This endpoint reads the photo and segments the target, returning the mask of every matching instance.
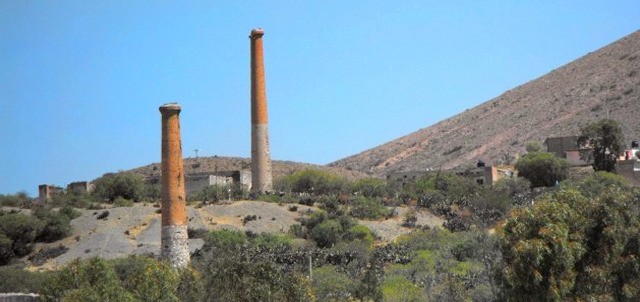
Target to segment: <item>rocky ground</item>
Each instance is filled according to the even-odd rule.
[[[151,204],[138,204],[132,207],[118,207],[101,210],[80,210],[82,215],[72,221],[73,234],[67,238],[51,243],[37,245],[34,253],[62,246],[67,248],[66,252],[54,258],[38,263],[30,262],[32,270],[51,269],[59,267],[77,258],[88,258],[96,256],[108,259],[122,257],[133,254],[158,254],[160,247],[160,232],[161,226],[159,209]],[[257,233],[287,233],[291,225],[298,223],[299,219],[318,208],[295,204],[281,204],[258,201],[238,201],[229,203],[188,208],[188,227],[193,230],[200,229],[210,230],[227,229],[250,231]],[[377,221],[359,221],[375,232],[381,242],[390,241],[400,235],[412,230],[401,225],[408,208],[400,207],[395,210],[397,215],[391,218]],[[417,224],[435,227],[442,226],[443,220],[425,211],[417,213]],[[192,253],[203,245],[203,239],[190,239],[189,243]],[[245,221],[245,217],[256,215],[255,220]],[[28,261],[26,256],[23,261]]]

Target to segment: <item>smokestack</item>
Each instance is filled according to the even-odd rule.
[[[186,207],[184,172],[180,133],[179,114],[181,110],[181,106],[175,103],[162,105],[159,109],[162,116],[162,209],[161,254],[162,258],[168,260],[173,268],[183,268],[187,266],[190,260],[188,241]]]
[[[252,126],[251,131],[252,141],[251,153],[252,161],[251,165],[252,173],[252,191],[255,193],[263,193],[272,191],[272,177],[268,135],[268,122],[266,93],[262,37],[264,32],[260,27],[252,30],[250,35],[251,47],[251,120]]]

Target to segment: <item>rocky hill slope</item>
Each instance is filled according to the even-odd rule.
[[[479,158],[491,164],[510,162],[524,151],[527,142],[542,142],[548,137],[577,135],[582,125],[608,116],[621,122],[627,140],[640,138],[640,30],[611,44],[550,72],[543,76],[506,92],[501,95],[478,106],[426,128],[361,153],[337,161],[328,165],[383,176],[391,172],[433,169],[447,169],[474,164]]]
[[[72,220],[73,233],[66,238],[50,243],[38,243],[33,253],[18,261],[18,265],[27,266],[30,270],[56,269],[77,258],[100,257],[110,259],[135,254],[150,254],[158,256],[160,249],[161,216],[152,204],[137,204],[132,207],[116,207],[100,210],[92,210],[80,209],[81,216]],[[187,208],[188,218],[188,225],[191,230],[219,230],[223,229],[243,231],[250,231],[256,233],[287,233],[291,225],[299,223],[300,218],[318,209],[314,207],[296,204],[282,204],[257,201],[237,201],[226,203]],[[405,207],[398,207],[396,216],[387,219],[372,221],[358,221],[375,232],[381,242],[388,242],[400,235],[413,230],[403,226],[404,217],[409,208]],[[441,227],[444,220],[431,214],[428,210],[417,211],[417,224],[433,227]],[[190,238],[189,247],[192,252],[202,247],[204,239]],[[247,215],[255,215],[258,219],[247,221],[243,220]],[[28,214],[29,210],[20,210]],[[295,212],[291,209],[295,205]]]
[[[251,169],[251,158],[229,157],[212,156],[210,157],[184,158],[184,164],[185,174],[202,173],[220,171],[247,170]],[[283,161],[273,160],[272,165],[273,179],[302,170],[309,169],[321,170],[345,177],[352,180],[368,176],[364,172],[352,171],[339,167],[332,167],[303,163],[288,161]],[[160,162],[147,165],[129,170],[129,171],[147,176],[159,176],[161,172]]]

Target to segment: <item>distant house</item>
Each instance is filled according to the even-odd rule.
[[[501,179],[506,177],[509,178],[515,176],[515,170],[513,166],[488,166],[482,161],[478,161],[475,168],[466,171],[458,172],[456,174],[473,179],[476,183],[480,185],[489,186]]]
[[[204,172],[185,174],[185,192],[187,196],[198,192],[208,186],[215,185],[225,186],[226,185],[240,185],[247,190],[251,190],[251,172],[247,170],[233,170],[229,171]],[[161,182],[161,176],[152,176],[147,179],[147,182],[153,184]]]
[[[463,177],[472,178],[478,185],[488,186],[505,177],[513,177],[515,174],[513,166],[488,166],[482,161],[479,160],[475,168],[466,170],[448,170],[444,172],[450,172]],[[391,186],[400,189],[406,185],[414,182],[425,176],[436,174],[443,171],[438,171],[429,169],[425,171],[417,171],[395,172],[387,175],[387,183]]]
[[[38,186],[38,200],[41,202],[45,202],[50,199],[56,195],[64,193],[64,189],[61,187],[56,186],[52,185],[43,184]]]
[[[616,163],[616,173],[626,178],[632,185],[636,186],[640,186],[640,140],[634,140],[631,145],[631,149],[625,150],[624,154],[620,157]]]
[[[93,184],[87,181],[80,181],[76,182],[73,182],[67,185],[67,190],[66,188],[67,193],[83,194],[90,193],[92,192],[94,188]]]
[[[432,174],[438,173],[439,172],[429,169],[424,171],[414,171],[394,172],[387,175],[387,184],[391,186],[396,188],[401,189],[408,184],[412,183],[425,176]]]
[[[576,166],[584,166],[589,164],[580,158],[580,151],[581,149],[577,141],[579,136],[567,136],[565,137],[550,137],[545,140],[544,144],[547,148],[547,152],[552,153],[561,158],[567,159],[571,165]]]

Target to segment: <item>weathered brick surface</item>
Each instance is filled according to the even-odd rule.
[[[179,115],[181,108],[178,104],[166,104],[160,107],[160,111],[162,115],[162,232],[161,253],[162,257],[166,259],[175,267],[183,267],[187,265],[189,261],[189,254],[186,236],[178,236],[175,231],[185,229],[185,234],[187,221],[185,188],[183,159],[181,145]]]
[[[265,77],[263,47],[263,39],[264,31],[258,28],[252,30],[250,35],[251,47],[251,93],[252,151],[252,191],[260,193],[267,192],[272,190],[272,177],[268,135],[268,119]]]

